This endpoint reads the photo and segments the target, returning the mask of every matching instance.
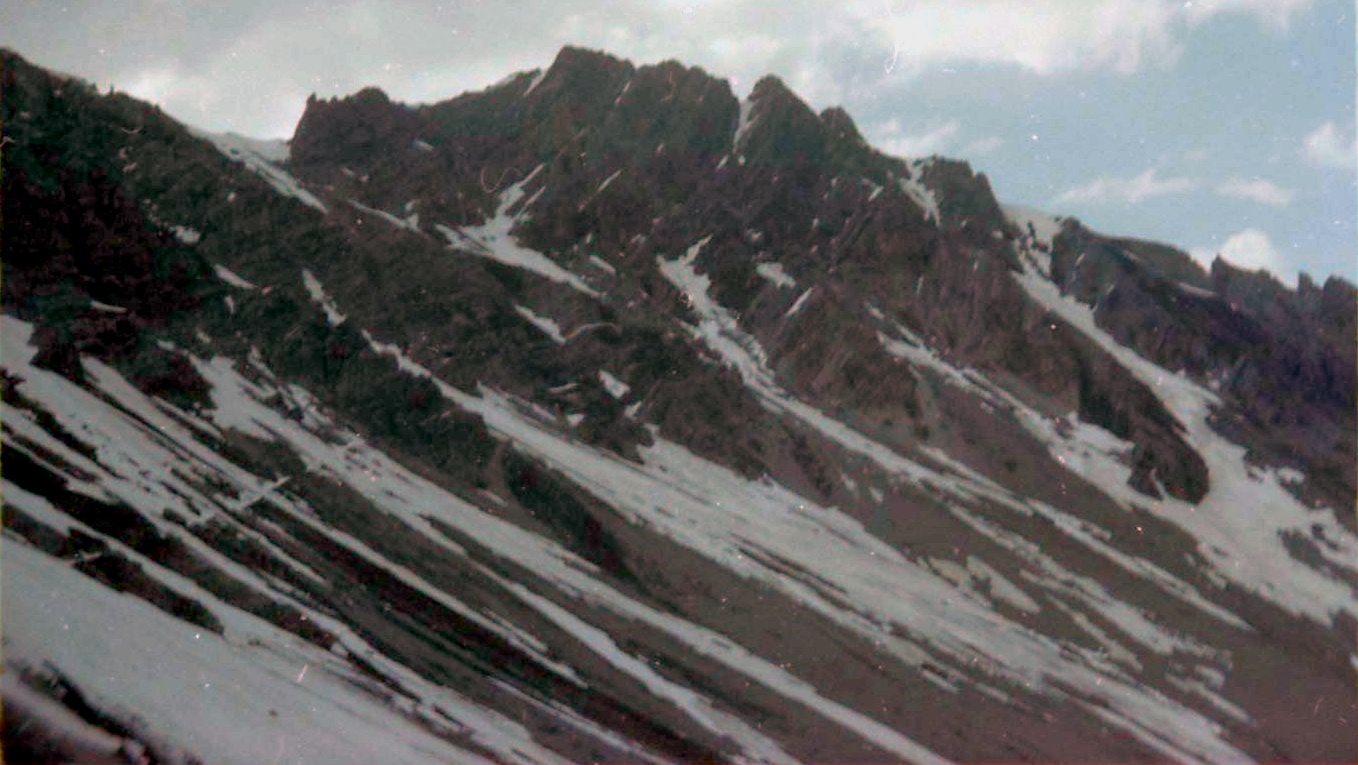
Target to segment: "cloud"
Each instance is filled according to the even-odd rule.
[[[987,155],[999,149],[1006,142],[1002,138],[995,136],[984,137],[960,143],[961,124],[957,120],[929,123],[914,131],[907,131],[897,119],[893,118],[870,126],[867,131],[873,145],[888,155],[910,158],[918,158],[951,152],[957,156],[972,157]]]
[[[864,1],[849,6],[862,15],[864,26],[884,39],[893,51],[888,69],[904,64],[918,66],[940,63],[971,63],[1012,65],[1038,74],[1109,69],[1129,74],[1151,65],[1172,65],[1182,52],[1189,29],[1221,15],[1245,15],[1266,26],[1285,31],[1293,16],[1310,8],[1314,0],[1197,0],[1191,3],[1168,0],[911,0],[898,9],[896,4]]]
[[[644,64],[672,57],[733,80],[740,96],[764,73],[777,73],[817,108],[844,102],[925,68],[970,65],[1007,67],[1041,75],[1109,70],[1126,73],[1172,65],[1190,42],[1193,28],[1215,18],[1232,16],[1279,28],[1312,5],[1311,0],[959,0],[848,0],[832,9],[820,0],[790,0],[776,5],[757,0],[618,0],[608,5],[548,0],[490,3],[461,0],[386,3],[375,0],[335,0],[320,11],[304,0],[241,0],[228,4],[184,5],[156,2],[124,4],[0,3],[0,42],[41,58],[40,63],[151,96],[170,112],[212,129],[276,135],[289,134],[308,92],[337,96],[376,84],[400,100],[431,101],[486,86],[509,73],[546,65],[564,43],[601,48]]]
[[[1170,3],[1111,0],[1066,2],[1062,0],[964,0],[960,2],[911,2],[902,10],[876,14],[863,19],[866,27],[886,41],[892,52],[892,69],[899,65],[917,69],[936,64],[966,63],[1014,66],[1040,75],[1085,68],[1110,68],[1124,72],[1137,71],[1148,59],[1164,63],[1177,59],[1180,47],[1171,32],[1174,10]]]
[[[1154,197],[1184,193],[1197,187],[1199,182],[1187,177],[1159,178],[1157,168],[1151,168],[1133,177],[1127,178],[1103,176],[1085,185],[1066,190],[1054,199],[1053,204],[1110,204],[1114,203],[1135,204]]]
[[[1295,195],[1294,190],[1281,187],[1268,180],[1260,178],[1249,180],[1234,178],[1221,183],[1216,186],[1217,193],[1223,196],[1248,200],[1275,207],[1284,207],[1290,205]]]
[[[991,136],[972,141],[962,148],[963,155],[978,156],[983,156],[992,153],[1000,148],[1006,142],[1002,138],[995,136]]]
[[[909,158],[929,156],[943,152],[953,141],[960,129],[960,124],[954,120],[939,124],[916,133],[906,133],[897,120],[893,118],[874,127],[871,132],[875,137],[874,145],[887,154]]]
[[[1341,138],[1335,123],[1327,121],[1314,131],[1307,135],[1303,142],[1303,154],[1310,162],[1318,166],[1336,168],[1353,171],[1358,165],[1358,141],[1346,141]]]
[[[1284,31],[1290,26],[1291,18],[1295,15],[1310,8],[1313,4],[1313,0],[1194,0],[1184,3],[1184,13],[1191,24],[1199,24],[1217,15],[1225,13],[1242,13],[1252,16],[1265,25]]]
[[[1266,270],[1286,285],[1296,287],[1299,271],[1293,266],[1289,265],[1267,234],[1258,228],[1247,228],[1230,236],[1218,247],[1202,247],[1190,249],[1190,255],[1209,268],[1213,259],[1218,256],[1232,265],[1249,271]]]

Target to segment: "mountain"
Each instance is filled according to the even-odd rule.
[[[401,105],[372,87],[342,99],[312,99],[286,145],[199,132],[124,94],[106,93],[3,52],[3,562],[5,745],[10,761],[293,762],[1140,762],[1351,761],[1358,756],[1358,538],[1355,519],[1355,286],[1335,278],[1290,288],[1219,260],[1207,272],[1176,247],[1093,232],[1077,220],[1001,205],[984,176],[959,160],[891,158],[868,145],[843,109],[815,113],[773,76],[740,100],[725,81],[674,62],[640,67],[598,52],[566,47],[550,66],[435,105]]]

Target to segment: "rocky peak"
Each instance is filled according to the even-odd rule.
[[[1229,263],[1217,255],[1210,266],[1210,279],[1214,290],[1228,300],[1257,311],[1267,311],[1270,306],[1282,307],[1289,311],[1306,313],[1316,311],[1335,314],[1352,313],[1358,298],[1358,288],[1338,276],[1331,276],[1319,287],[1307,273],[1300,273],[1297,286],[1294,290],[1281,283],[1276,276],[1264,270],[1251,271]]]
[[[774,100],[778,100],[791,102],[809,111],[809,107],[776,75],[768,74],[760,78],[756,83],[750,94],[751,101],[764,102]]]
[[[666,154],[696,162],[725,151],[730,137],[730,125],[737,119],[738,103],[727,82],[713,77],[698,67],[688,68],[672,60],[642,67],[618,88],[603,123],[600,149],[614,148],[629,151],[634,161],[645,162],[658,155]]]
[[[842,107],[836,106],[823,110],[820,115],[820,119],[832,139],[838,141],[864,143],[863,138],[852,118]]]
[[[820,166],[825,157],[826,131],[816,114],[777,77],[770,75],[762,78],[757,82],[749,98],[751,102],[748,127],[740,147],[741,152],[749,162],[761,165],[788,167],[801,171],[807,171]]]
[[[1253,295],[1263,299],[1279,298],[1288,289],[1272,274],[1264,270],[1251,271],[1232,264],[1217,255],[1211,264],[1210,273],[1213,283],[1221,294],[1232,294],[1243,298],[1248,295]]]
[[[407,106],[393,102],[381,88],[369,86],[350,96],[330,99],[318,99],[314,94],[310,97],[290,143],[292,164],[300,168],[323,166],[345,166],[357,171],[366,167],[374,155],[403,141],[408,142],[416,123],[415,113]]]
[[[1320,304],[1324,312],[1338,315],[1345,318],[1350,327],[1353,324],[1358,304],[1358,291],[1353,284],[1337,276],[1329,276],[1320,291]]]
[[[923,167],[923,179],[926,186],[935,191],[944,224],[989,231],[1003,229],[1005,219],[987,177],[982,173],[976,173],[966,161],[934,158]]]
[[[375,107],[382,107],[389,106],[392,102],[388,95],[380,87],[374,86],[366,86],[355,93],[349,100],[358,105],[371,105]]]
[[[577,47],[567,46],[562,48],[531,95],[539,95],[544,98],[551,93],[565,93],[582,100],[595,100],[615,92],[617,87],[631,75],[635,68],[630,63],[603,52]]]

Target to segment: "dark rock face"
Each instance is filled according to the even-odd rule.
[[[957,225],[973,227],[983,233],[1003,228],[1004,219],[986,177],[982,174],[976,174],[965,161],[939,160],[930,164],[924,174],[924,183],[935,190],[940,199],[940,210],[945,221],[950,220],[956,221]]]
[[[166,327],[177,314],[197,309],[215,290],[203,283],[208,267],[166,232],[153,229],[135,202],[127,198],[116,179],[99,167],[83,175],[66,168],[15,163],[6,168],[3,201],[5,273],[2,290],[5,309],[41,323],[39,363],[68,375],[81,377],[80,354],[126,362],[133,370],[131,378],[142,390],[182,403],[205,401],[206,385],[182,358],[155,347],[146,337],[147,331]]]
[[[1267,275],[1241,271],[1218,259],[1208,275],[1166,248],[1107,238],[1077,227],[1061,237],[1053,258],[1053,275],[1070,293],[1095,306],[1096,319],[1119,341],[1161,365],[1209,383],[1226,398],[1226,426],[1257,450],[1263,460],[1287,460],[1290,453],[1315,468],[1316,485],[1336,507],[1357,489],[1347,455],[1354,450],[1355,370],[1358,366],[1352,337],[1355,331],[1354,289],[1332,277],[1323,290],[1304,277],[1294,292]],[[1211,292],[1192,287],[1211,283]]]
[[[376,88],[367,88],[347,98],[322,101],[311,95],[290,146],[295,163],[300,167],[310,165],[332,169],[352,163],[355,171],[365,171],[376,156],[414,140],[415,115],[412,109],[391,102],[385,93]]]
[[[758,81],[750,95],[752,122],[740,148],[749,163],[755,166],[782,167],[795,178],[823,170],[827,154],[827,137],[825,128],[815,113],[799,99],[776,77],[768,76]]]
[[[241,612],[263,621],[245,652],[262,690],[297,657],[345,690],[336,707],[383,718],[386,744],[416,730],[429,739],[405,752],[471,753],[499,761],[890,761],[928,758],[916,746],[958,761],[1353,760],[1352,664],[1355,527],[1355,287],[1338,279],[1288,288],[1219,261],[1207,272],[1172,246],[1098,234],[1068,219],[1050,244],[1011,221],[982,172],[950,159],[903,160],[876,152],[841,108],[815,113],[774,76],[761,80],[743,102],[724,80],[672,61],[640,67],[600,52],[566,47],[550,66],[441,103],[408,107],[376,89],[307,104],[285,160],[255,173],[147,105],[54,76],[4,51],[3,301],[9,338],[5,342],[5,526],[28,576],[38,571],[74,594],[90,580],[154,606],[151,617],[199,626],[240,654]],[[191,745],[105,695],[82,702],[81,720],[134,746]],[[78,698],[91,677],[51,676],[34,643],[16,640],[28,685]],[[287,734],[286,710],[254,723]]]

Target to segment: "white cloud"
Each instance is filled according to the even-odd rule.
[[[1270,181],[1260,178],[1249,180],[1238,178],[1232,178],[1217,185],[1216,189],[1217,193],[1223,196],[1249,200],[1263,204],[1278,207],[1288,206],[1292,201],[1295,195],[1294,190],[1281,187]]]
[[[1298,270],[1288,263],[1265,232],[1257,228],[1247,228],[1230,236],[1219,246],[1192,248],[1189,254],[1208,268],[1217,255],[1230,264],[1243,269],[1252,271],[1265,270],[1277,277],[1283,284],[1295,287],[1298,279]]]
[[[1289,27],[1291,19],[1294,15],[1310,8],[1313,4],[1313,0],[1192,0],[1184,4],[1184,11],[1190,23],[1198,24],[1222,13],[1241,13],[1252,15],[1262,23],[1280,30],[1285,30]]]
[[[874,143],[884,153],[908,158],[923,157],[941,153],[952,143],[960,129],[959,123],[955,120],[935,125],[920,132],[906,133],[897,119],[892,119],[876,126],[871,132],[875,138]]]
[[[1358,166],[1358,141],[1346,141],[1340,137],[1338,129],[1334,122],[1326,122],[1304,138],[1304,156],[1313,163],[1320,166],[1351,170]]]
[[[1004,140],[996,136],[983,137],[961,143],[961,123],[956,120],[928,123],[914,130],[907,130],[898,119],[893,118],[870,126],[866,132],[873,146],[890,155],[909,158],[918,158],[951,152],[955,156],[967,158],[986,155],[994,152],[1004,144]]]
[[[849,0],[832,8],[820,0],[790,0],[776,5],[758,0],[621,0],[605,6],[555,0],[522,0],[512,3],[336,0],[320,12],[303,0],[240,0],[230,4],[202,4],[190,10],[169,3],[133,3],[132,25],[125,4],[87,3],[80,14],[64,14],[56,3],[0,3],[0,43],[42,55],[41,63],[122,87],[140,81],[139,91],[157,98],[166,109],[210,128],[287,135],[307,93],[346,94],[373,83],[400,100],[438,100],[492,83],[510,72],[546,65],[564,43],[601,48],[643,64],[671,57],[732,79],[740,96],[764,73],[779,74],[816,108],[849,101],[904,73],[957,65],[1014,67],[1038,75],[1109,70],[1127,73],[1172,65],[1192,39],[1193,28],[1217,17],[1244,17],[1270,28],[1283,28],[1313,0]]]
[[[1112,68],[1126,72],[1135,71],[1148,59],[1169,62],[1178,56],[1178,47],[1170,32],[1173,10],[1170,4],[1153,0],[1133,3],[1117,0],[1065,2],[1061,0],[964,0],[960,2],[912,2],[900,11],[883,13],[880,8],[862,21],[885,40],[892,52],[894,63],[918,69],[932,64],[963,63],[1013,65],[1042,75],[1079,68]]]
[[[1187,177],[1176,177],[1160,178],[1156,168],[1151,168],[1133,177],[1127,178],[1103,176],[1085,185],[1066,190],[1054,199],[1054,204],[1084,203],[1089,204],[1108,204],[1112,203],[1135,204],[1154,197],[1187,192],[1197,187],[1197,181]]]
[[[983,156],[992,153],[1000,148],[1005,143],[1004,139],[995,136],[991,136],[972,141],[962,148],[962,154],[969,156]]]
[[[1012,65],[1040,74],[1098,68],[1130,73],[1151,65],[1169,65],[1178,59],[1190,28],[1220,15],[1246,15],[1272,28],[1286,29],[1293,16],[1309,8],[1314,0],[1197,0],[1189,3],[1172,0],[913,0],[900,9],[867,0],[850,6],[866,27],[881,36],[892,50],[891,66],[959,62]]]

